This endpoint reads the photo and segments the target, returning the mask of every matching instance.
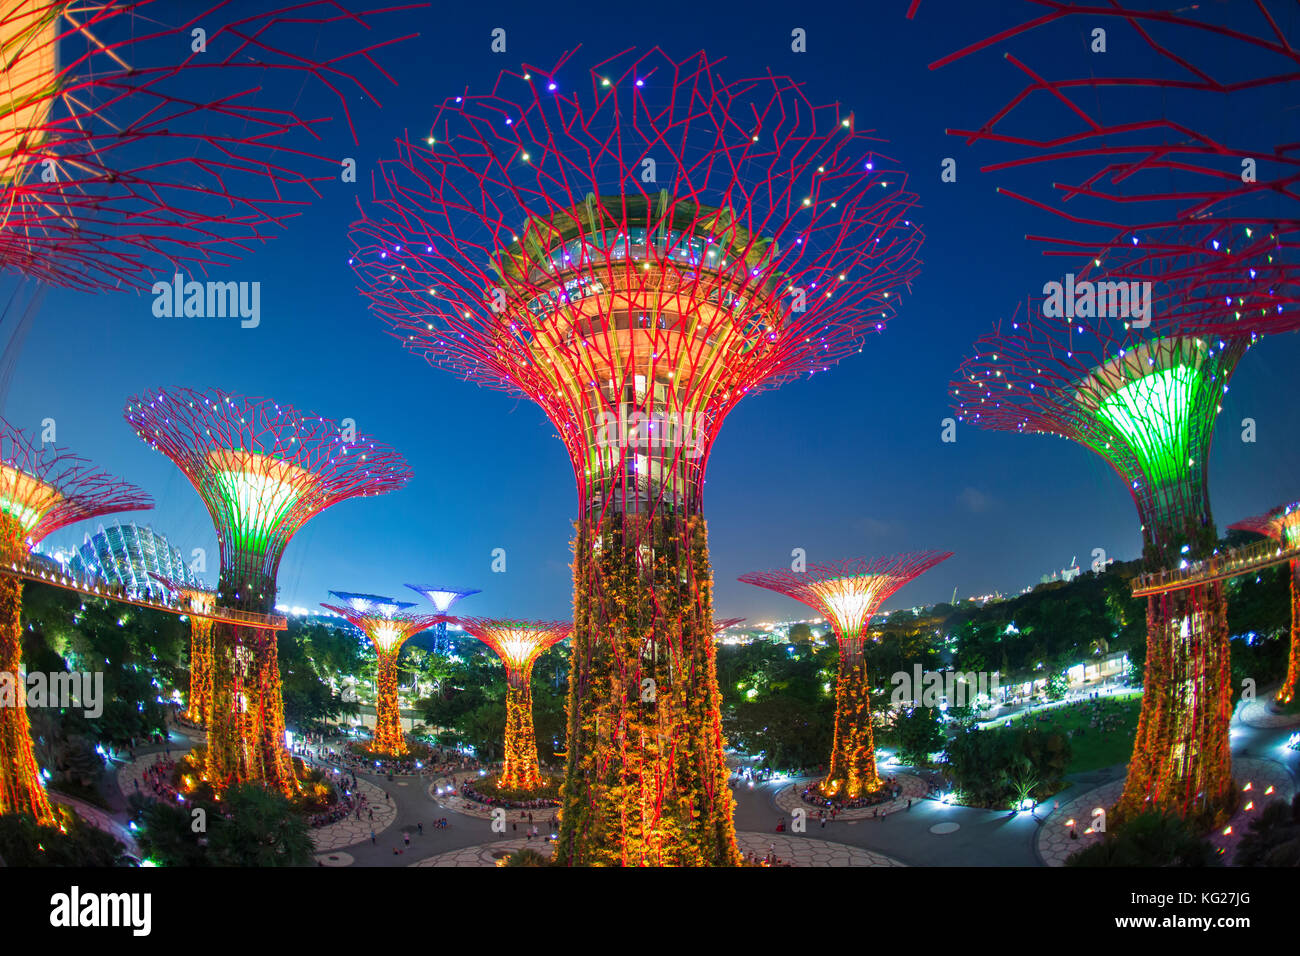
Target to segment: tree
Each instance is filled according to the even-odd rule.
[[[763,755],[763,765],[777,771],[794,771],[816,766],[824,760],[832,741],[834,710],[834,701],[826,696],[812,706],[786,696],[776,696],[737,704],[727,710],[723,717],[724,733],[730,745],[745,753]]]
[[[899,711],[894,718],[894,730],[898,741],[899,758],[902,763],[914,766],[929,765],[932,754],[943,749],[946,737],[939,710],[934,707],[915,707],[905,711]]]
[[[1080,867],[1198,867],[1220,865],[1214,846],[1192,830],[1188,822],[1174,815],[1148,811],[1131,818],[1098,843],[1074,854],[1067,859],[1066,865]]]
[[[219,866],[240,866],[273,867],[309,865],[313,859],[314,849],[307,822],[302,814],[296,811],[291,802],[280,794],[256,784],[244,784],[229,790],[223,800],[224,814],[209,812],[209,842],[213,864]]]
[[[1243,836],[1236,853],[1234,863],[1239,866],[1300,866],[1300,794],[1296,795],[1290,805],[1280,800],[1273,800],[1250,824],[1248,833]]]
[[[0,817],[0,856],[9,867],[109,867],[130,865],[125,846],[111,835],[95,828],[69,811],[56,811],[62,814],[62,827],[38,825],[34,818],[26,814],[8,814]]]

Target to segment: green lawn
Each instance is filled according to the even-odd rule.
[[[1114,724],[1103,730],[1089,726],[1095,711],[1089,702],[1072,704],[1049,710],[1010,718],[1013,726],[1030,726],[1045,730],[1074,731],[1070,739],[1072,757],[1067,773],[1085,772],[1127,762],[1130,758],[1141,704],[1140,691],[1125,695],[1116,695],[1104,700],[1104,712],[1113,716]]]

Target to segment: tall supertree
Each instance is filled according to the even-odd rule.
[[[295,787],[290,759],[284,747],[285,731],[275,631],[256,626],[256,619],[273,611],[277,590],[276,575],[285,547],[306,521],[329,506],[349,498],[387,493],[402,488],[412,476],[401,454],[369,437],[345,432],[337,422],[263,399],[177,388],[152,389],[128,400],[124,415],[141,439],[173,461],[186,475],[206,505],[216,529],[221,559],[215,601],[222,607],[250,613],[249,626],[218,622],[213,629],[214,666],[213,712],[208,731],[206,777],[218,787],[253,780],[289,794]]]
[[[1288,548],[1300,547],[1300,502],[1292,502],[1233,524],[1229,528],[1248,531],[1276,540]],[[1291,636],[1287,675],[1276,697],[1281,704],[1289,704],[1295,699],[1297,686],[1300,681],[1300,559],[1292,559],[1289,564],[1290,571],[1291,615]]]
[[[1139,331],[1118,320],[1040,319],[1035,316],[980,338],[951,385],[951,399],[959,421],[986,429],[1054,435],[1078,442],[1102,457],[1124,480],[1139,512],[1146,569],[1153,571],[1208,557],[1218,544],[1206,479],[1213,425],[1232,373],[1248,345],[1242,338],[1221,340],[1179,334],[1158,321]],[[1228,730],[1231,702],[1226,606],[1222,582],[1149,596],[1146,670],[1142,711],[1120,811],[1128,815],[1153,806],[1182,814],[1223,809],[1232,790]]]
[[[152,500],[136,487],[95,469],[86,461],[61,448],[40,441],[0,419],[0,563],[10,564],[25,559],[32,548],[54,531],[72,523],[103,514],[152,508]],[[29,813],[41,824],[53,825],[55,818],[36,766],[25,704],[26,685],[20,673],[22,666],[21,634],[22,580],[17,575],[0,574],[0,678],[6,683],[8,700],[0,704],[0,814]]]
[[[0,54],[5,80],[0,92],[0,270],[54,285],[90,290],[145,287],[178,271],[222,266],[277,229],[329,181],[338,182],[340,157],[317,152],[327,117],[302,116],[283,106],[312,89],[332,98],[355,142],[349,104],[356,97],[374,100],[367,86],[348,70],[367,65],[383,74],[374,55],[400,38],[382,38],[362,47],[355,40],[412,7],[354,11],[337,0],[310,0],[270,11],[237,14],[226,1],[184,7],[155,0],[111,0],[84,5],[67,0],[11,0],[0,7]]]
[[[724,416],[747,394],[819,372],[863,347],[865,334],[882,329],[917,270],[921,231],[910,218],[915,202],[897,165],[877,151],[882,143],[843,106],[814,106],[793,79],[772,75],[726,82],[703,52],[679,62],[656,50],[620,54],[583,71],[565,56],[553,67],[503,72],[489,94],[450,97],[439,107],[426,139],[398,143],[398,158],[380,166],[374,203],[355,227],[353,264],[372,306],[409,349],[469,380],[537,401],[568,450],[578,486],[578,516],[573,544],[575,594],[566,778],[557,858],[566,864],[727,865],[739,863],[720,732],[707,535],[701,512],[705,465]]]
[[[182,606],[191,612],[189,616],[191,633],[189,693],[187,697],[185,715],[187,719],[203,727],[208,727],[212,718],[214,681],[213,658],[213,620],[208,616],[217,605],[217,592],[152,573],[152,577],[177,598]]]
[[[347,603],[347,607],[328,604],[322,606],[340,615],[365,634],[375,648],[377,656],[376,689],[376,727],[373,737],[373,747],[376,751],[393,754],[404,754],[409,750],[400,722],[397,662],[404,644],[411,637],[445,620],[441,615],[406,613],[414,602],[401,602],[385,596],[347,592],[330,591],[332,595]]]
[[[873,558],[860,558],[810,565],[804,572],[785,569],[744,574],[738,580],[785,594],[811,607],[831,623],[839,648],[834,737],[827,775],[819,787],[826,796],[852,799],[879,790],[882,784],[876,768],[870,699],[871,686],[864,651],[869,623],[885,600],[913,579],[951,556],[951,552],[926,551]]]
[[[439,615],[446,615],[452,606],[463,598],[479,593],[481,589],[470,589],[432,585],[421,585],[407,584],[406,586],[420,594],[433,604]],[[448,618],[444,617],[436,624],[435,644],[434,648],[437,653],[446,653],[449,647],[446,628]]]
[[[948,131],[1002,155],[982,171],[1021,176],[1025,185],[1000,190],[1055,219],[1052,232],[1031,234],[1048,255],[1078,266],[1072,284],[1088,291],[1066,304],[1065,318],[1034,320],[1024,335],[983,339],[954,384],[955,405],[985,427],[1065,434],[1101,453],[1129,483],[1142,518],[1145,561],[1152,572],[1211,553],[1216,541],[1204,476],[1214,415],[1238,358],[1260,333],[1295,327],[1299,165],[1292,136],[1274,122],[1299,66],[1293,5],[1265,0],[1233,5],[1193,5],[1170,12],[1121,1],[1026,3],[1024,20],[932,64],[935,68],[994,48],[1026,78],[1023,90],[976,127]],[[1135,749],[1119,810],[1126,815],[1154,805],[1185,814],[1223,810],[1231,787],[1227,727],[1231,709],[1224,589],[1217,583],[1149,597],[1146,689]],[[1141,289],[1130,282],[1149,283],[1146,310],[1127,309],[1122,295]]]
[[[571,623],[475,618],[456,618],[456,622],[468,633],[479,639],[496,653],[506,668],[507,678],[504,766],[499,782],[501,788],[513,790],[534,790],[542,784],[532,713],[531,675],[536,658],[546,650],[569,637],[572,632]]]

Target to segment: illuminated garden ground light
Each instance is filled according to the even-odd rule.
[[[40,442],[0,419],[0,564],[25,559],[32,548],[54,531],[72,523],[103,514],[152,508],[152,500],[136,487],[93,469],[89,463],[56,446]],[[21,680],[22,660],[21,635],[22,581],[18,576],[0,575],[0,677],[7,683],[2,693],[15,699],[0,699],[0,814],[29,813],[41,824],[54,825],[55,817],[38,772],[33,750],[25,702],[26,684]]]
[[[255,240],[270,235],[325,183],[338,180],[338,157],[314,153],[327,121],[282,108],[286,88],[299,98],[306,87],[334,97],[355,141],[349,105],[356,96],[375,101],[365,85],[346,71],[354,65],[380,70],[374,56],[398,37],[355,48],[347,44],[402,8],[352,12],[333,0],[314,0],[276,10],[232,15],[227,2],[183,9],[161,0],[82,4],[61,0],[9,0],[0,7],[0,56],[5,70],[0,92],[0,269],[43,283],[95,291],[146,286],[176,270],[198,270],[231,262]],[[206,51],[193,54],[191,30],[198,23],[206,30]]]
[[[211,721],[213,704],[213,621],[202,614],[211,612],[216,605],[217,593],[213,591],[180,583],[158,575],[153,575],[160,584],[179,598],[182,605],[200,613],[188,615],[191,628],[189,692],[186,699],[185,718],[200,726],[207,727]]]
[[[928,551],[869,559],[860,558],[810,566],[803,572],[781,569],[742,575],[740,581],[783,593],[813,608],[831,623],[839,648],[834,735],[827,775],[819,786],[825,796],[853,799],[880,789],[881,783],[876,766],[870,702],[870,682],[863,650],[869,622],[886,600],[905,584],[951,556],[951,552]]]
[[[1173,320],[1154,320],[1149,329],[1137,330],[1118,320],[1034,319],[980,338],[950,386],[957,420],[980,428],[1062,436],[1092,449],[1122,477],[1139,511],[1146,569],[1154,571],[1209,557],[1218,543],[1205,479],[1213,426],[1232,373],[1249,344],[1241,338],[1225,340],[1165,334]],[[1184,814],[1217,814],[1231,799],[1231,771],[1228,736],[1231,702],[1226,604],[1221,581],[1150,596],[1143,706],[1119,812],[1128,815],[1153,806]]]
[[[411,637],[446,620],[441,614],[409,614],[406,610],[415,605],[411,602],[402,602],[383,596],[346,592],[330,591],[332,595],[345,602],[347,606],[321,605],[341,616],[364,633],[374,646],[377,656],[376,687],[376,727],[373,737],[373,749],[378,752],[399,755],[409,751],[400,721],[397,662],[404,644]]]
[[[1248,531],[1274,539],[1289,547],[1300,546],[1300,502],[1293,502],[1276,508],[1265,513],[1234,523],[1230,528]],[[1300,560],[1293,559],[1290,563],[1291,613],[1291,637],[1287,675],[1275,698],[1282,704],[1288,704],[1295,700],[1297,685],[1300,680]]]
[[[208,509],[216,529],[220,553],[216,605],[264,614],[273,610],[277,591],[276,574],[286,545],[309,518],[343,499],[388,493],[404,487],[411,475],[403,457],[389,447],[363,435],[347,436],[339,423],[266,400],[230,395],[218,390],[154,389],[129,400],[124,414],[140,438],[172,460],[187,476]],[[213,699],[204,776],[219,788],[238,782],[257,781],[288,794],[297,788],[285,742],[283,707],[275,631],[220,622],[213,628]]]
[[[572,627],[570,623],[470,618],[457,618],[456,622],[468,633],[479,639],[496,653],[505,666],[507,674],[506,721],[504,744],[504,767],[498,783],[503,790],[535,790],[542,782],[532,714],[531,676],[535,659],[543,652],[571,635]]]
[[[452,606],[462,599],[477,593],[481,593],[479,589],[467,589],[434,585],[420,585],[406,584],[407,587],[419,593],[433,604],[439,615],[446,615]],[[436,653],[448,654],[449,648],[446,627],[446,618],[436,623],[434,649]]]
[[[723,747],[712,626],[712,587],[702,503],[706,462],[723,419],[746,394],[818,373],[863,348],[866,333],[882,330],[919,267],[920,228],[909,218],[916,203],[897,164],[876,151],[883,143],[840,106],[815,107],[795,81],[778,75],[725,83],[705,53],[678,63],[657,50],[627,52],[584,71],[563,59],[554,67],[503,72],[490,93],[447,98],[425,137],[400,143],[398,158],[380,165],[375,199],[353,230],[355,267],[365,296],[407,348],[475,383],[528,397],[540,405],[568,450],[579,490],[574,543],[574,623],[566,777],[557,859],[567,865],[738,865]]]

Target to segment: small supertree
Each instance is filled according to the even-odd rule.
[[[346,592],[330,591],[332,595],[347,603],[347,607],[326,604],[322,606],[342,616],[365,634],[374,646],[377,656],[376,685],[376,724],[372,746],[375,751],[397,755],[404,754],[409,750],[400,722],[397,663],[403,646],[409,638],[447,620],[441,615],[406,613],[414,602],[402,602],[384,596]]]
[[[404,487],[411,474],[402,456],[388,446],[340,427],[339,423],[263,399],[177,388],[151,390],[129,400],[124,415],[141,439],[173,461],[185,473],[207,507],[216,528],[220,557],[216,604],[262,616],[274,609],[278,566],[288,542],[310,517],[347,498],[387,493]],[[295,788],[290,759],[284,746],[285,732],[276,637],[271,629],[222,623],[213,628],[214,668],[213,713],[208,730],[206,777],[217,787],[256,780],[288,794]]]
[[[355,95],[374,101],[365,85],[347,72],[352,65],[379,68],[374,54],[399,39],[381,39],[367,46],[354,45],[355,38],[408,7],[353,12],[336,0],[309,0],[279,9],[238,14],[225,2],[183,7],[154,0],[114,0],[85,4],[62,0],[12,0],[0,7],[0,60],[5,70],[0,95],[0,270],[51,284],[91,290],[146,286],[179,270],[224,265],[278,228],[339,173],[339,157],[315,153],[326,118],[301,116],[281,105],[302,98],[305,88],[333,97],[355,141],[349,105]]]
[[[978,340],[949,388],[958,420],[981,428],[1062,436],[1093,450],[1122,477],[1139,511],[1146,569],[1153,571],[1210,556],[1217,543],[1206,478],[1213,424],[1232,373],[1249,344],[1243,339],[1220,340],[1179,334],[1160,319],[1140,331],[1117,319],[1035,319],[1023,319]],[[1154,806],[1182,814],[1223,809],[1230,797],[1231,775],[1228,733],[1231,703],[1226,606],[1221,582],[1150,596],[1143,707],[1120,810],[1126,816]]]
[[[187,720],[204,727],[208,727],[212,716],[213,686],[213,620],[208,616],[216,606],[217,596],[215,591],[172,580],[161,575],[150,573],[160,584],[178,598],[181,605],[191,611],[189,615],[191,633],[190,656],[190,681],[185,714]]]
[[[426,140],[400,142],[398,159],[381,164],[375,201],[354,229],[354,265],[373,308],[413,352],[476,383],[529,398],[541,407],[567,448],[577,483],[578,517],[574,542],[574,628],[566,776],[557,860],[576,865],[738,865],[719,723],[710,572],[702,500],[706,462],[724,418],[745,395],[820,372],[862,348],[867,334],[881,329],[919,270],[920,229],[909,219],[916,204],[903,173],[846,107],[814,105],[796,81],[776,74],[725,82],[703,52],[679,62],[656,50],[624,53],[582,71],[563,57],[554,67],[502,72],[490,94],[449,97],[439,108]]]
[[[831,623],[839,648],[834,735],[828,771],[819,788],[826,796],[852,799],[878,790],[882,785],[876,768],[870,699],[870,683],[864,651],[870,621],[887,598],[913,579],[951,556],[951,552],[926,551],[873,558],[860,558],[810,565],[803,571],[783,569],[742,575],[740,581],[783,593],[811,607]]]
[[[569,637],[572,631],[571,623],[475,618],[456,618],[455,622],[494,651],[505,666],[507,677],[504,765],[498,785],[504,789],[532,791],[542,784],[532,713],[531,675],[536,658],[547,649]]]
[[[1236,522],[1229,528],[1248,531],[1277,540],[1290,549],[1300,545],[1300,502],[1293,502],[1276,508],[1265,513]],[[1295,700],[1297,685],[1300,681],[1300,559],[1292,559],[1289,564],[1290,573],[1291,615],[1291,636],[1287,675],[1276,697],[1281,704],[1288,704]]]
[[[152,500],[134,486],[93,469],[89,463],[54,445],[42,443],[0,418],[0,563],[11,564],[25,559],[32,548],[51,533],[71,523],[108,513],[152,508]],[[0,574],[0,683],[0,691],[0,759],[0,814],[29,813],[41,824],[51,825],[56,821],[35,763],[26,708],[26,685],[23,680],[21,639],[22,579],[16,575]]]
[[[470,589],[432,585],[421,585],[407,584],[406,586],[422,595],[434,605],[439,615],[446,615],[451,607],[461,599],[479,593],[481,589]],[[446,653],[448,649],[446,622],[445,617],[437,623],[433,649],[438,653]]]

